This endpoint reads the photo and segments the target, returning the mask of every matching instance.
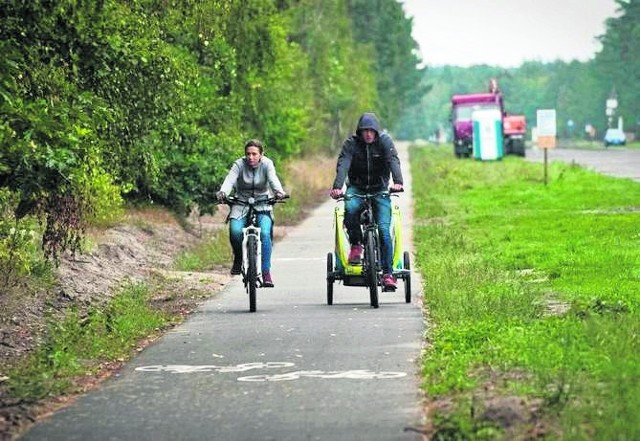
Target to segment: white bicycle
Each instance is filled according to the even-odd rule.
[[[255,198],[251,197],[245,200],[234,197],[226,197],[223,202],[229,206],[236,205],[242,205],[246,207],[249,221],[247,225],[243,230],[242,251],[242,276],[245,289],[249,295],[249,308],[250,312],[256,312],[256,289],[263,286],[261,267],[261,251],[262,247],[260,238],[261,230],[257,220],[257,215],[256,206],[265,204],[274,205],[277,203],[284,203],[284,199],[288,199],[290,195],[285,195],[282,199],[267,196],[260,198]]]

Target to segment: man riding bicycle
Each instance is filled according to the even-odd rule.
[[[389,189],[393,191],[403,191],[403,181],[400,163],[395,146],[391,137],[388,133],[381,131],[380,124],[374,113],[364,113],[359,119],[356,132],[345,140],[338,158],[336,175],[330,194],[335,200],[344,194],[342,189],[348,176],[346,194],[372,194]],[[394,290],[397,286],[392,270],[393,248],[390,232],[391,214],[391,201],[387,194],[379,194],[372,201],[381,244],[381,264],[383,272],[382,284],[385,290]],[[349,264],[357,264],[361,262],[363,250],[359,216],[362,208],[362,200],[358,198],[350,198],[345,201],[345,215],[344,222],[351,246],[349,257]],[[394,183],[389,187],[390,175]]]

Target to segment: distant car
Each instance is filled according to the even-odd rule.
[[[604,139],[604,143],[605,147],[613,145],[626,145],[626,137],[624,132],[621,129],[611,128],[606,131]]]

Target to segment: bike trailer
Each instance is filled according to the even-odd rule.
[[[335,207],[334,213],[335,250],[327,255],[327,301],[329,305],[333,304],[333,282],[340,280],[346,286],[367,286],[368,283],[364,273],[362,264],[349,264],[348,257],[351,248],[344,222],[345,209],[343,205]],[[393,257],[392,264],[393,274],[396,278],[404,281],[405,295],[405,301],[410,304],[411,298],[411,277],[409,252],[402,249],[402,219],[399,205],[393,205],[390,231],[393,243]]]
[[[345,211],[344,206],[339,206],[335,208],[334,215],[335,237],[335,278],[343,281],[344,286],[366,286],[366,281],[363,275],[363,269],[361,264],[351,265],[348,261],[348,257],[350,250],[350,245],[346,229],[344,226],[344,217]]]

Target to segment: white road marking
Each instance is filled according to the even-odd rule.
[[[375,372],[367,370],[330,371],[312,370],[310,371],[296,371],[282,374],[268,375],[257,375],[253,376],[239,377],[237,381],[252,382],[287,381],[300,379],[304,377],[309,378],[336,379],[370,380],[385,379],[393,379],[405,377],[407,374],[403,372]]]
[[[401,378],[407,375],[405,372],[396,372],[388,371],[376,372],[364,369],[358,369],[356,370],[334,371],[310,370],[302,370],[270,375],[266,374],[240,377],[237,378],[238,381],[247,382],[264,382],[289,381],[304,378],[339,379],[364,380],[393,379]],[[139,372],[166,372],[176,374],[213,372],[226,373],[244,372],[259,369],[270,369],[289,368],[295,366],[295,363],[287,362],[255,362],[228,366],[210,365],[151,365],[138,367],[134,369]]]
[[[294,363],[286,362],[256,362],[252,363],[245,363],[232,366],[204,365],[157,365],[143,366],[135,368],[136,371],[145,372],[158,372],[183,373],[219,372],[221,373],[242,372],[257,369],[270,369],[290,367],[294,366]]]

